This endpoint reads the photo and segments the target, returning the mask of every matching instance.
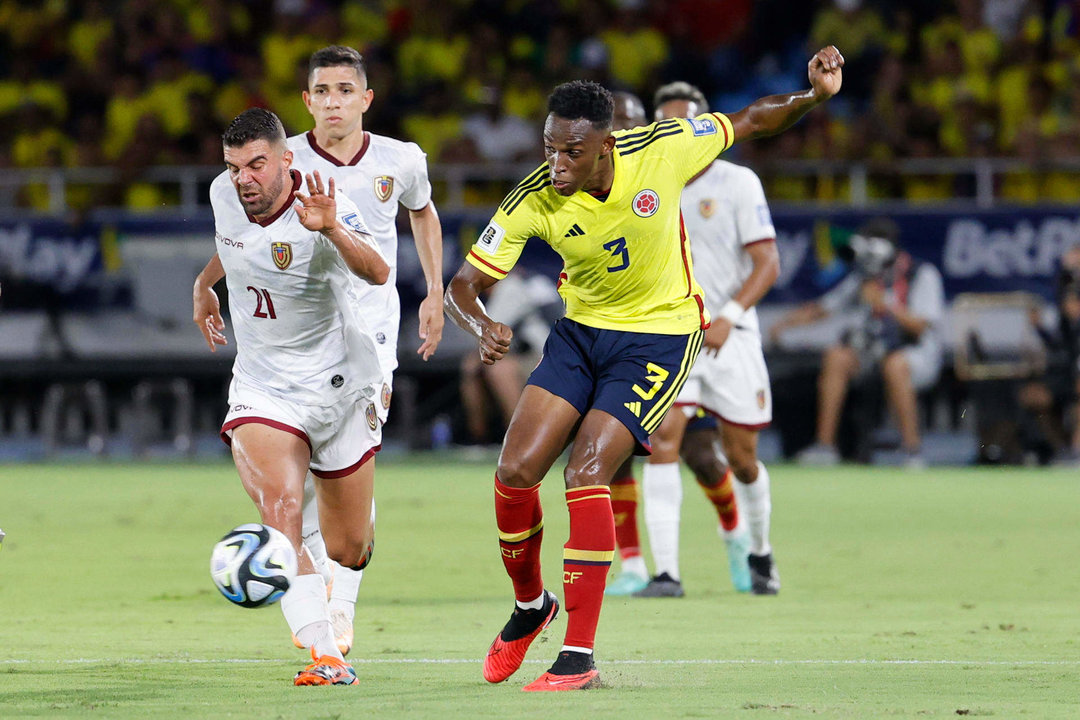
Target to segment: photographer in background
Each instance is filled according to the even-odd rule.
[[[814,322],[839,312],[854,319],[838,343],[825,350],[818,380],[816,443],[798,453],[796,460],[806,464],[831,465],[841,460],[835,440],[850,383],[878,371],[883,379],[887,403],[896,419],[908,468],[924,468],[918,422],[917,392],[933,386],[940,373],[944,357],[941,325],[945,304],[941,274],[933,265],[915,259],[899,247],[899,230],[893,221],[881,217],[867,222],[851,238],[844,251],[853,269],[838,285],[817,300],[802,305],[775,323],[769,332],[774,343],[786,328]]]

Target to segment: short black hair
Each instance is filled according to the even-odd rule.
[[[654,93],[654,108],[659,108],[662,104],[672,101],[686,101],[698,104],[702,113],[708,112],[709,105],[702,91],[692,84],[681,81],[675,81],[662,86]]]
[[[568,120],[585,119],[590,121],[595,129],[611,128],[613,121],[614,101],[610,92],[597,82],[576,80],[558,85],[549,96],[547,105],[549,113]]]
[[[317,68],[328,67],[347,66],[353,68],[360,77],[366,78],[366,68],[362,54],[352,47],[337,45],[333,45],[317,50],[310,56],[308,66],[308,76],[309,80]]]
[[[256,140],[265,140],[272,144],[285,142],[286,134],[282,123],[274,113],[264,108],[249,108],[234,118],[224,132],[222,137],[224,146],[229,147],[239,147]]]

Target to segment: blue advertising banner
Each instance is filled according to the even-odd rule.
[[[1051,299],[1054,279],[1063,250],[1080,242],[1080,209],[1070,213],[1058,207],[961,212],[906,211],[891,214],[844,211],[829,213],[794,211],[778,211],[774,213],[781,258],[781,276],[766,301],[795,302],[816,297],[833,285],[847,271],[836,256],[835,247],[867,220],[885,215],[898,223],[902,246],[914,256],[937,266],[942,273],[947,298],[966,292],[1026,291]]]

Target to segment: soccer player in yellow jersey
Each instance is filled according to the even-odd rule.
[[[488,682],[502,682],[518,669],[532,640],[554,619],[560,606],[554,594],[544,588],[540,565],[543,518],[538,492],[539,483],[567,445],[572,445],[564,476],[571,531],[563,553],[563,589],[568,618],[563,648],[552,667],[523,689],[530,691],[585,689],[600,682],[593,658],[593,644],[615,542],[609,484],[616,469],[632,454],[648,454],[648,438],[672,405],[700,348],[709,319],[693,270],[679,211],[682,186],[737,141],[779,133],[841,89],[843,57],[831,46],[816,53],[808,64],[810,90],[763,98],[730,116],[714,112],[690,119],[674,118],[633,130],[612,133],[613,102],[610,93],[595,83],[576,81],[557,86],[549,98],[543,138],[547,163],[524,179],[504,200],[449,286],[445,306],[452,320],[478,338],[481,361],[491,365],[508,352],[511,330],[487,315],[477,296],[510,272],[527,240],[535,236],[549,243],[564,259],[560,289],[567,311],[549,335],[542,360],[529,378],[505,436],[495,478],[495,509],[504,566],[513,583],[516,603],[513,615],[493,641],[483,667]]]

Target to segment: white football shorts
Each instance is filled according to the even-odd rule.
[[[675,403],[690,417],[698,407],[728,423],[756,430],[762,429],[770,424],[772,419],[772,402],[769,378],[759,335],[755,332],[734,328],[716,356],[711,355],[706,348],[702,349]]]
[[[232,432],[238,426],[249,423],[261,423],[296,435],[307,443],[311,452],[310,469],[315,476],[321,478],[337,478],[349,475],[374,456],[381,446],[382,425],[376,407],[380,399],[370,400],[358,394],[341,402],[351,403],[351,407],[324,408],[293,403],[263,393],[234,377],[229,390],[229,409],[221,429],[221,436],[224,442],[231,445]]]

